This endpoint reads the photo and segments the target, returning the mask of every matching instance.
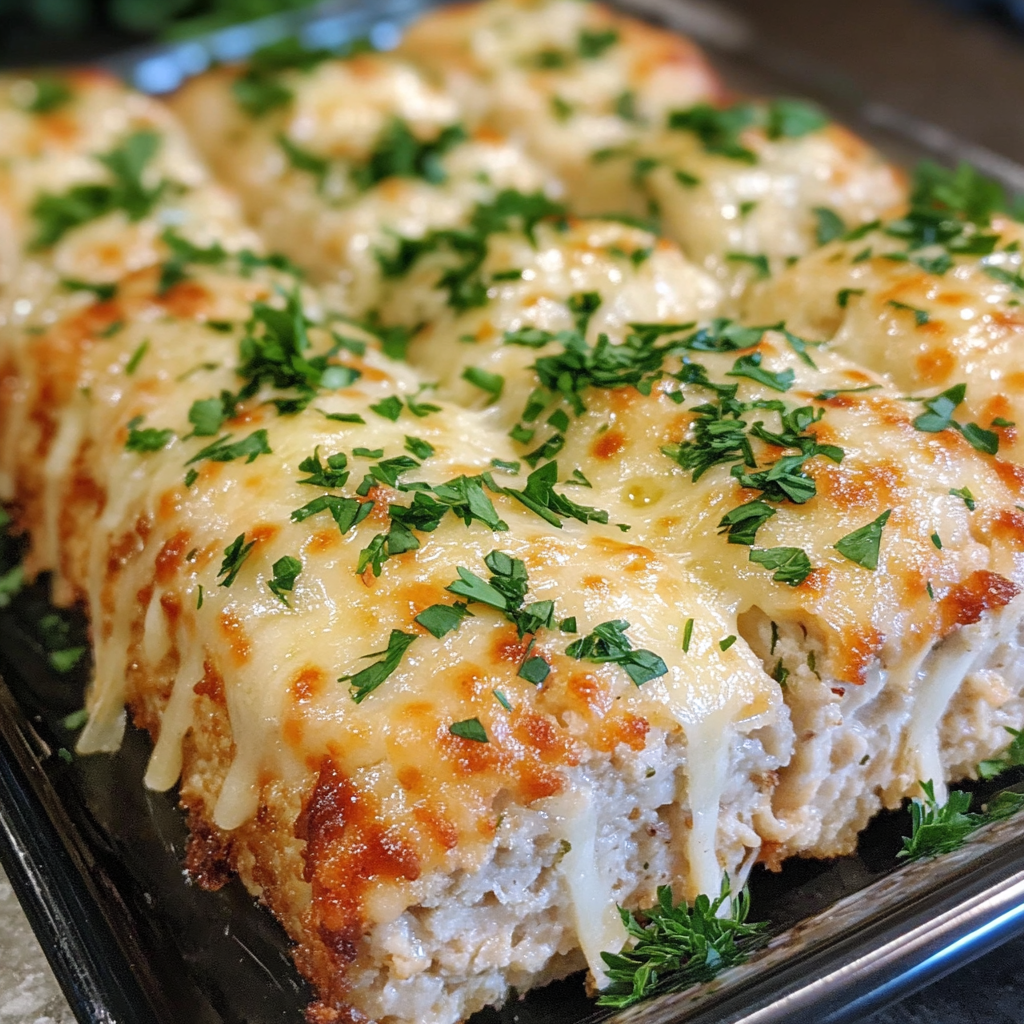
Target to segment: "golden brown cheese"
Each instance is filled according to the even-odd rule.
[[[508,131],[543,165],[554,169],[565,183],[567,202],[575,213],[590,216],[618,212],[651,219],[694,260],[720,278],[736,296],[765,269],[778,267],[815,247],[819,224],[816,210],[823,208],[850,226],[870,222],[904,201],[903,176],[868,145],[815,109],[797,101],[750,102],[731,99],[689,42],[576,0],[493,0],[443,10],[425,18],[410,30],[399,51],[433,71],[461,101],[470,117]]]
[[[32,79],[11,77],[0,84],[0,283],[9,284],[25,263],[42,257],[60,277],[70,281],[115,282],[125,274],[164,260],[169,252],[160,237],[168,228],[201,247],[216,241],[231,249],[262,247],[255,235],[242,222],[237,200],[212,180],[174,118],[160,102],[127,90],[120,83],[100,73],[80,72],[55,81],[65,84],[70,96],[55,109],[38,114],[29,109],[33,88]],[[96,186],[130,191],[126,202],[80,193]],[[42,202],[51,205],[45,220],[32,215]],[[78,189],[77,206],[60,202]]]
[[[200,814],[224,834],[280,807],[274,788],[308,796],[314,781],[366,809],[370,817],[311,826],[327,797],[314,795],[304,820],[313,906],[295,938],[309,944],[356,940],[414,907],[434,872],[477,871],[493,853],[497,796],[526,808],[566,793],[570,770],[622,747],[643,751],[649,731],[676,733],[705,754],[688,766],[683,800],[691,807],[685,886],[713,891],[721,870],[715,837],[723,780],[719,766],[734,736],[769,725],[778,716],[779,690],[743,642],[721,651],[719,641],[737,627],[698,581],[672,559],[630,542],[614,526],[550,525],[508,497],[493,496],[506,530],[464,524],[452,515],[413,551],[388,559],[379,577],[355,571],[359,553],[386,524],[384,509],[410,495],[381,485],[369,491],[376,507],[361,525],[343,534],[327,514],[293,523],[292,512],[325,491],[300,481],[299,463],[314,453],[348,452],[354,483],[380,456],[357,456],[355,450],[372,444],[390,457],[407,451],[410,434],[435,449],[411,477],[440,482],[489,470],[492,459],[512,460],[512,448],[475,413],[443,405],[419,418],[406,409],[394,423],[369,408],[385,397],[416,395],[418,381],[372,354],[345,363],[363,372],[357,384],[320,397],[302,412],[280,417],[261,392],[222,426],[236,440],[264,430],[267,451],[251,461],[200,459],[197,479],[186,483],[189,462],[210,438],[185,438],[191,404],[237,386],[238,329],[212,331],[208,322],[237,324],[272,293],[268,282],[195,271],[196,303],[188,314],[171,314],[152,274],[125,283],[116,312],[126,326],[108,338],[82,332],[77,316],[6,344],[23,391],[4,411],[4,436],[27,417],[39,428],[18,431],[4,467],[13,479],[26,526],[41,521],[50,502],[62,511],[57,552],[45,551],[45,533],[32,529],[36,566],[58,567],[91,607],[96,668],[80,750],[112,749],[119,740],[128,666],[157,688],[154,750],[146,782],[159,789],[173,785],[182,767],[181,740],[199,727],[200,696],[213,694],[230,722],[231,753],[217,765],[223,781]],[[456,633],[436,640],[413,621],[426,606],[452,603],[446,589],[464,568],[485,577],[484,556],[495,549],[524,560],[533,600],[554,600],[558,618],[576,616],[581,634],[610,619],[626,619],[633,644],[664,659],[668,673],[637,688],[617,665],[587,665],[565,656],[574,635],[542,629],[532,650],[500,614],[479,605]],[[394,673],[360,704],[337,677],[359,671],[362,657],[386,648],[392,629],[416,638]],[[621,941],[611,899],[604,897],[574,927],[592,965],[599,970],[598,952]],[[157,452],[127,451],[128,423],[137,417],[149,428],[175,431]],[[268,587],[276,561],[295,556],[303,566],[285,605]],[[239,535],[254,546],[228,589],[221,564],[226,550]],[[551,673],[540,688],[516,676],[527,654],[547,661]],[[486,731],[487,744],[450,735],[451,724],[476,718]],[[722,854],[732,870],[747,855],[742,847]],[[147,354],[130,376],[125,368],[145,341]],[[328,415],[361,415],[368,424],[342,424]],[[342,972],[346,958],[334,950],[329,971]],[[687,653],[680,646],[687,619],[693,619]],[[66,345],[64,360],[52,360],[53,345]],[[135,696],[153,714],[153,694]],[[334,973],[315,977],[328,990]]]
[[[664,233],[676,241],[690,258],[731,285],[734,295],[764,274],[782,269],[788,261],[816,248],[823,223],[829,228],[834,217],[850,228],[876,220],[904,201],[903,175],[863,141],[810,107],[794,103],[801,116],[787,118],[785,101],[734,104],[721,112],[743,111],[752,123],[736,133],[728,146],[720,148],[716,135],[705,135],[706,110],[683,112],[691,127],[674,127],[672,122],[632,157],[648,169],[637,176],[639,190],[661,215]]]
[[[26,79],[0,84],[0,211],[12,242],[0,258],[0,475],[31,541],[30,571],[55,570],[62,600],[82,599],[90,613],[96,670],[80,752],[116,749],[129,710],[155,738],[146,784],[180,788],[194,828],[188,866],[213,885],[233,866],[299,942],[298,963],[320,989],[317,1018],[446,1023],[585,964],[602,984],[602,953],[626,939],[615,906],[648,904],[661,883],[690,898],[791,853],[846,853],[870,815],[997,752],[1024,717],[1020,664],[1024,477],[951,427],[927,434],[913,423],[921,408],[883,378],[796,336],[709,319],[736,300],[752,273],[809,250],[831,215],[847,226],[869,221],[902,198],[900,178],[864,145],[805,109],[749,106],[728,154],[693,125],[730,115],[713,76],[690,45],[585,4],[489,4],[428,18],[406,47],[446,88],[399,58],[362,56],[274,73],[277,99],[264,110],[238,106],[253,76],[239,68],[207,75],[176,100],[198,142],[266,235],[332,288],[319,293],[261,250],[163,109],[100,80],[73,79],[69,102],[40,113]],[[682,247],[613,220],[570,221],[557,210],[555,171],[576,208],[658,213]],[[517,574],[540,622],[481,598],[503,567]],[[45,196],[85,199],[95,215],[48,214]],[[410,365],[389,359],[411,334]],[[593,646],[618,635],[616,658]]]

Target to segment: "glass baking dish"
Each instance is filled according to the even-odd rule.
[[[186,832],[175,794],[149,793],[141,784],[150,745],[143,733],[130,729],[118,755],[67,758],[73,737],[61,721],[81,705],[87,670],[60,677],[51,670],[29,624],[45,612],[45,587],[40,583],[0,615],[0,858],[78,1019],[85,1024],[246,1024],[299,1023],[312,994],[291,963],[287,936],[236,880],[215,894],[191,885],[182,870]],[[828,862],[790,861],[777,876],[756,868],[751,880],[752,918],[771,922],[769,942],[748,963],[725,972],[711,983],[615,1014],[595,1007],[576,976],[474,1017],[473,1024],[580,1024],[604,1019],[639,1024],[797,1024],[804,1021],[828,1024],[858,1020],[1024,931],[1024,818],[1003,821],[977,832],[963,848],[939,859],[900,866],[895,856],[911,824],[906,811],[881,814],[864,833],[856,855]],[[707,48],[728,82],[738,91],[811,97],[905,165],[924,158],[970,161],[1015,191],[1024,191],[1024,167],[883,103],[869,102],[806,69],[815,65],[766,53],[745,21],[725,7],[681,0],[620,0],[624,10],[691,35]],[[388,0],[382,3],[331,4],[217,32],[197,40],[116,55],[106,65],[148,92],[168,91],[216,61],[238,60],[267,43],[294,32],[311,45],[331,48],[365,35],[381,50],[395,45],[406,22],[433,4],[428,0]],[[1024,780],[1024,769],[995,783],[968,785],[981,801],[996,788]]]

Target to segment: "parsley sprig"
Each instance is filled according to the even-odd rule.
[[[696,983],[711,981],[722,969],[742,963],[761,942],[765,924],[748,922],[750,900],[746,888],[735,898],[730,897],[729,880],[725,878],[719,895],[713,900],[705,895],[698,896],[691,909],[684,901],[674,905],[671,886],[659,886],[657,894],[658,902],[654,907],[635,913],[620,907],[618,912],[634,945],[620,953],[602,953],[611,984],[598,996],[598,1005],[624,1009],[654,995],[683,990]]]
[[[919,783],[924,795],[922,799],[914,799],[911,804],[912,835],[903,839],[903,848],[897,855],[900,859],[913,860],[940,855],[959,848],[971,833],[991,822],[1011,816],[1024,806],[1024,795],[1006,789],[990,800],[984,813],[969,812],[972,796],[964,791],[951,790],[945,804],[939,804],[935,796],[933,780]]]

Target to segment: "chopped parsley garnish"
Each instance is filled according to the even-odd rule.
[[[198,400],[191,405],[187,418],[193,427],[193,436],[216,436],[226,420],[235,414],[234,399],[228,392],[223,392],[221,397]]]
[[[620,34],[613,27],[605,30],[594,30],[582,29],[579,34],[577,45],[578,52],[581,59],[595,59],[604,54],[606,50],[618,43]]]
[[[149,339],[142,342],[134,351],[125,366],[125,373],[127,377],[133,375],[138,368],[149,349]]]
[[[373,502],[361,502],[354,498],[331,495],[323,495],[292,511],[290,517],[293,522],[301,522],[314,515],[327,511],[334,520],[343,535],[364,519],[373,510]]]
[[[998,239],[997,235],[983,232],[990,225],[992,214],[1008,208],[1002,186],[985,178],[967,164],[962,164],[954,171],[925,161],[916,168],[908,213],[903,217],[885,224],[884,233],[905,242],[910,259],[927,272],[943,275],[952,265],[951,255],[986,255],[991,253]],[[944,251],[935,256],[912,254],[938,246]]]
[[[464,380],[487,393],[490,397],[488,405],[498,400],[504,387],[505,380],[503,376],[477,367],[467,367],[461,375]]]
[[[285,302],[284,309],[261,302],[255,302],[240,345],[241,363],[237,372],[245,382],[237,396],[239,401],[255,396],[265,384],[293,395],[273,400],[282,414],[297,412],[309,404],[318,389],[335,390],[351,385],[362,374],[355,368],[331,363],[330,359],[343,346],[337,342],[332,350],[320,355],[310,355],[312,344],[307,331],[313,324],[305,315],[299,295],[296,290],[283,295]]]
[[[412,455],[421,460],[427,459],[431,457],[435,454],[435,447],[428,442],[422,439],[406,435],[405,438],[405,447]]]
[[[331,489],[342,488],[350,476],[347,470],[348,458],[342,451],[327,457],[326,465],[320,461],[319,446],[317,446],[312,455],[303,460],[298,467],[299,471],[310,475],[296,482]]]
[[[940,535],[936,532],[931,533],[931,540],[936,549],[941,550],[943,546]]]
[[[789,389],[793,384],[795,377],[794,371],[788,368],[777,372],[767,370],[762,367],[762,353],[756,352],[738,358],[726,376],[748,378],[777,391],[783,392]]]
[[[556,119],[563,122],[568,120],[572,117],[575,107],[557,94],[552,96],[551,101],[551,110]]]
[[[89,716],[87,709],[81,708],[64,717],[61,722],[62,727],[70,731],[77,730],[83,728],[88,721]]]
[[[256,542],[252,541],[245,543],[245,533],[238,535],[224,551],[224,557],[220,568],[217,574],[218,578],[225,577],[219,581],[219,586],[230,587],[235,580],[242,566],[250,554]]]
[[[917,326],[923,326],[930,322],[930,316],[927,311],[904,303],[896,300],[889,300],[887,304],[891,307],[895,309],[912,313]]]
[[[436,638],[440,639],[448,633],[458,629],[463,619],[472,615],[465,603],[456,602],[452,605],[435,604],[427,608],[416,616],[414,620],[422,626]]]
[[[394,628],[390,634],[386,650],[363,656],[363,660],[371,658],[380,658],[381,660],[354,674],[339,676],[338,682],[351,682],[351,694],[355,703],[360,703],[396,670],[410,645],[417,639],[418,634],[408,634]]]
[[[415,491],[411,505],[389,504],[387,511],[391,522],[388,534],[377,534],[360,554],[357,570],[361,574],[369,565],[378,577],[384,563],[390,556],[417,549],[421,544],[411,530],[434,531],[449,511],[462,518],[467,526],[475,520],[498,532],[507,530],[508,526],[498,515],[491,500],[483,491],[482,481],[496,493],[503,493],[486,474],[473,478],[462,476],[438,485],[422,483],[399,484],[398,478],[401,473],[420,464],[404,455],[374,465],[360,486],[358,493],[365,495],[375,483]]]
[[[132,222],[139,221],[149,213],[164,194],[168,186],[165,180],[150,188],[143,183],[142,175],[162,143],[160,135],[150,130],[139,130],[125,137],[119,146],[107,153],[98,155],[94,158],[107,168],[111,180],[107,183],[91,183],[75,185],[62,194],[43,193],[38,196],[31,211],[39,227],[31,248],[42,249],[51,247],[63,238],[67,232],[117,210],[123,211]]]
[[[773,571],[773,580],[795,587],[803,583],[813,570],[807,555],[802,549],[793,547],[776,547],[765,549],[752,548],[749,554],[749,561],[753,562]]]
[[[617,96],[614,102],[614,111],[621,119],[631,123],[641,123],[643,120],[637,108],[637,100],[636,93],[632,90],[625,90]]]
[[[778,511],[762,501],[756,499],[735,508],[725,515],[718,524],[719,532],[727,534],[728,543],[754,545],[757,530]]]
[[[926,410],[913,420],[915,428],[924,432],[936,433],[948,428],[958,431],[971,446],[980,451],[993,455],[997,453],[999,446],[999,436],[994,432],[986,429],[975,423],[962,424],[952,418],[954,410],[964,401],[966,393],[966,384],[957,384],[936,396],[921,400]]]
[[[689,618],[686,622],[684,629],[681,647],[684,653],[688,653],[692,638],[694,623],[694,618]]]
[[[891,510],[886,510],[873,521],[843,537],[834,545],[836,550],[847,559],[869,570],[873,570],[877,568],[882,530],[891,515]]]
[[[816,107],[798,100],[777,99],[765,105],[745,103],[719,108],[706,103],[701,103],[687,109],[669,113],[668,124],[669,129],[689,131],[697,136],[706,152],[751,164],[758,162],[756,154],[741,142],[742,133],[749,128],[762,127],[769,139],[799,138],[822,129],[828,122],[824,114]]]
[[[370,405],[369,408],[380,416],[393,422],[396,422],[400,416],[403,408],[402,400],[397,396],[390,396],[377,403]]]
[[[309,174],[314,178],[318,190],[322,189],[327,176],[330,171],[331,163],[329,159],[315,155],[292,141],[282,132],[277,135],[278,144],[285,154],[290,165],[296,170]]]
[[[251,68],[232,83],[232,93],[236,101],[250,117],[259,118],[277,108],[291,103],[293,96],[292,91],[276,79]]]
[[[838,238],[842,238],[848,230],[841,217],[833,209],[826,207],[816,207],[813,211],[817,220],[816,239],[818,245],[823,246]]]
[[[723,653],[729,649],[737,640],[737,635],[730,635],[718,642],[720,649]]]
[[[691,472],[694,482],[715,465],[732,463],[730,471],[742,486],[761,490],[763,499],[803,504],[816,494],[814,480],[803,472],[805,461],[820,454],[838,463],[843,459],[843,451],[835,446],[818,444],[815,434],[806,432],[825,412],[808,406],[789,409],[780,401],[742,403],[735,399],[735,386],[714,385],[704,377],[690,374],[693,382],[719,392],[719,401],[694,407],[691,411],[697,414],[691,425],[693,439],[662,449],[663,453]],[[750,438],[757,438],[777,447],[798,449],[800,454],[782,456],[769,466],[753,473],[746,472],[757,467]],[[778,411],[782,429],[778,432],[768,431],[760,420],[750,427],[743,415],[758,408]]]
[[[456,567],[459,578],[445,589],[457,596],[465,598],[468,603],[481,603],[501,611],[516,627],[520,638],[527,634],[535,634],[539,628],[550,628],[553,622],[554,604],[549,600],[526,604],[525,600],[529,585],[525,564],[520,560],[499,551],[492,551],[484,560],[491,573],[490,579],[486,581],[462,566]]]
[[[258,429],[238,442],[230,443],[232,435],[228,434],[221,436],[191,457],[185,464],[190,465],[202,460],[218,462],[226,462],[245,457],[246,464],[252,463],[260,454],[272,454],[266,429]]]
[[[138,425],[142,422],[142,416],[132,418],[127,425],[128,431],[128,436],[125,446],[126,451],[141,453],[149,453],[158,451],[164,448],[175,435],[173,430],[169,429],[145,428],[140,429]]]
[[[564,208],[541,193],[526,194],[513,190],[503,190],[489,203],[476,205],[467,227],[434,230],[418,238],[397,237],[395,248],[389,252],[378,250],[376,256],[384,277],[404,277],[422,257],[430,253],[443,252],[453,257],[441,274],[436,285],[447,293],[449,306],[459,312],[486,304],[487,286],[482,276],[481,269],[488,252],[488,239],[492,234],[519,229],[532,242],[536,225],[546,218],[564,215]]]
[[[542,656],[534,656],[525,660],[518,670],[517,676],[536,686],[542,685],[550,673],[551,669],[547,661]]]
[[[273,578],[267,584],[272,593],[287,606],[289,606],[288,598],[284,595],[293,591],[295,582],[303,567],[301,561],[295,557],[286,555],[276,561],[272,566]]]
[[[97,302],[105,302],[114,298],[118,291],[118,285],[114,283],[93,283],[71,278],[62,278],[60,282],[61,286],[72,291],[85,291],[90,292],[94,295]]]
[[[969,511],[974,511],[976,507],[976,501],[971,491],[966,486],[958,489],[950,489],[949,495],[961,498]]]
[[[236,101],[251,117],[258,118],[278,107],[291,103],[294,94],[275,77],[286,70],[308,71],[327,59],[337,55],[328,50],[308,50],[297,38],[289,37],[263,47],[251,55],[245,72],[232,83],[232,92]]]
[[[767,105],[766,135],[773,140],[788,138],[799,138],[820,131],[828,125],[828,118],[818,107],[804,101],[792,99],[775,99]]]
[[[847,308],[851,297],[856,296],[860,296],[865,294],[865,290],[861,288],[843,288],[837,292],[836,300],[837,304],[840,308]]]
[[[619,619],[605,622],[595,627],[591,633],[573,642],[566,650],[567,655],[578,660],[585,660],[600,664],[609,663],[621,665],[637,687],[651,680],[667,674],[668,669],[662,658],[649,650],[633,648],[631,641],[624,633],[631,625],[627,621]]]
[[[337,422],[365,425],[365,420],[360,414],[344,413],[328,413],[322,410],[320,410],[326,419]]]
[[[449,729],[450,733],[460,738],[476,742],[485,743],[489,742],[486,730],[477,717],[452,723]]]
[[[752,164],[757,162],[756,154],[740,142],[742,131],[754,126],[758,120],[758,109],[751,104],[740,103],[730,107],[718,108],[706,103],[699,103],[687,109],[674,111],[669,114],[667,124],[670,129],[686,131],[696,135],[707,153],[717,155]]]
[[[448,152],[468,139],[465,129],[459,124],[446,126],[433,140],[422,141],[414,134],[408,124],[395,116],[385,128],[368,158],[351,170],[352,181],[359,190],[365,191],[392,177],[421,178],[432,184],[442,184],[446,179],[442,159]]]
[[[556,462],[549,462],[529,474],[524,490],[506,488],[501,492],[514,498],[553,526],[561,527],[563,518],[573,518],[583,523],[592,522],[607,523],[609,517],[606,511],[576,503],[553,489],[558,479],[558,468]]]
[[[50,113],[70,102],[74,94],[68,83],[62,79],[51,77],[41,77],[31,80],[34,88],[32,99],[21,107],[25,112],[36,114],[45,114]]]
[[[770,268],[768,258],[765,254],[749,254],[734,252],[726,253],[726,261],[736,263],[744,263],[750,265],[755,271],[756,279],[765,279],[771,276]]]
[[[505,694],[500,689],[495,689],[491,692],[498,702],[506,711],[510,712],[512,711],[512,707]]]
[[[698,983],[711,981],[722,969],[743,963],[760,943],[765,924],[748,922],[749,896],[745,888],[735,899],[730,899],[729,880],[725,878],[719,896],[713,900],[703,894],[697,897],[691,909],[684,901],[674,906],[671,886],[658,886],[657,906],[635,913],[620,907],[619,912],[633,945],[619,953],[601,953],[611,984],[598,995],[597,1005],[623,1009],[655,995],[684,990]]]

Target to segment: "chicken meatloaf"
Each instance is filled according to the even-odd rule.
[[[976,178],[934,174],[907,199],[902,175],[856,138],[797,101],[736,101],[689,42],[577,0],[491,1],[428,15],[394,55],[356,53],[343,60],[280,46],[196,79],[166,107],[96,74],[0,79],[0,490],[29,541],[28,571],[52,573],[55,600],[87,610],[95,665],[79,753],[116,751],[129,713],[154,739],[145,785],[180,791],[192,832],[187,868],[213,887],[234,871],[283,924],[318,995],[310,1021],[451,1024],[507,996],[583,968],[603,987],[604,960],[628,941],[617,907],[649,906],[664,884],[681,900],[741,887],[754,862],[846,853],[876,810],[972,773],[1024,724],[1024,470],[1017,462],[1014,377],[988,371],[1009,364],[1019,258],[1014,221]],[[926,214],[946,227],[906,241]]]

